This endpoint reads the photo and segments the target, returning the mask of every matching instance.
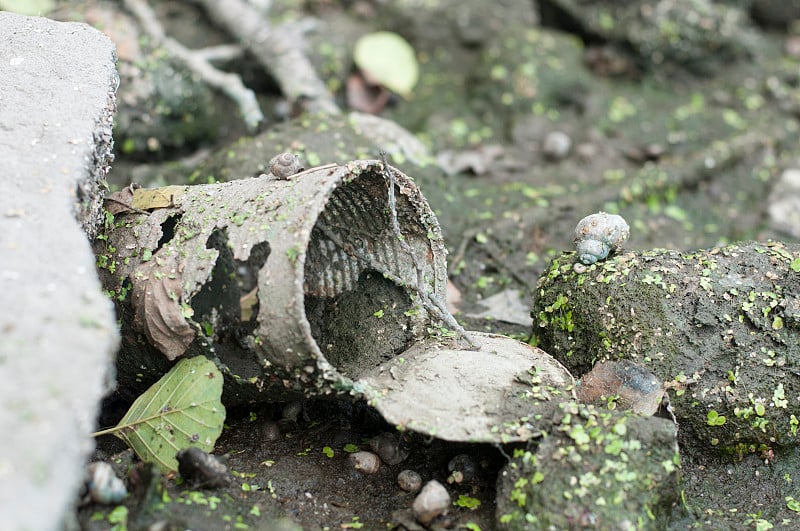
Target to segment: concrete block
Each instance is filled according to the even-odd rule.
[[[0,231],[0,528],[41,530],[62,529],[83,478],[84,460],[94,444],[90,437],[101,396],[107,390],[118,334],[111,303],[101,292],[89,241],[102,217],[102,186],[112,158],[111,129],[117,81],[114,44],[90,26],[0,12]]]

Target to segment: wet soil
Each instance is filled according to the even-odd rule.
[[[157,478],[154,485],[134,484],[131,495],[121,504],[129,510],[126,520],[129,529],[148,529],[162,521],[171,529],[356,529],[419,528],[409,510],[416,494],[403,491],[399,486],[397,476],[402,470],[413,470],[420,474],[423,485],[432,478],[446,486],[455,505],[434,523],[434,528],[494,529],[494,502],[496,477],[513,445],[503,448],[482,444],[450,443],[409,432],[399,434],[400,449],[409,456],[397,465],[382,463],[376,473],[367,474],[355,469],[348,456],[359,450],[370,451],[370,440],[380,433],[398,433],[371,408],[360,402],[322,400],[288,404],[284,409],[276,405],[230,411],[225,429],[214,450],[233,474],[230,487],[210,489],[188,485],[179,478]],[[132,477],[142,477],[142,463],[136,464],[129,450],[111,436],[98,441],[98,455],[115,464],[120,474],[133,470]],[[109,529],[111,513],[116,509],[93,504],[78,510],[82,528],[89,530]],[[447,466],[458,455],[466,455],[475,468],[459,484]]]

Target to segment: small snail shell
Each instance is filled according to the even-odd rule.
[[[352,465],[356,470],[366,474],[373,474],[377,472],[380,467],[380,458],[374,453],[365,451],[361,451],[349,455],[349,459]]]
[[[400,472],[397,478],[398,484],[403,491],[414,493],[419,491],[422,483],[422,479],[419,473],[408,469]]]
[[[619,249],[629,236],[630,228],[626,221],[618,215],[600,212],[583,218],[576,226],[574,236],[574,242],[576,243],[578,259],[585,265],[590,265],[606,258],[610,253]]]
[[[92,501],[103,504],[114,504],[123,500],[128,494],[127,490],[122,480],[117,477],[111,465],[105,462],[100,461],[89,464],[87,468],[87,479],[86,483],[88,494]]]
[[[450,473],[447,479],[448,483],[470,483],[476,478],[477,472],[477,466],[474,460],[468,454],[459,454],[449,461],[447,468]]]
[[[282,153],[269,160],[269,167],[270,173],[276,178],[284,180],[304,170],[297,156],[288,152],[286,153]]]
[[[447,512],[451,502],[450,495],[442,484],[435,480],[431,480],[425,485],[412,504],[412,511],[415,518],[418,522],[426,526],[437,517]]]
[[[370,449],[379,456],[383,462],[389,465],[395,465],[400,463],[406,459],[409,454],[400,447],[400,443],[397,436],[393,433],[388,432],[384,432],[373,438],[370,442]]]

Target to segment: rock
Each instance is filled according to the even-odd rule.
[[[422,490],[415,499],[412,506],[413,515],[417,521],[426,526],[439,516],[446,513],[450,506],[451,499],[447,490],[442,484],[435,480],[431,480],[424,486]]]
[[[768,28],[775,28],[783,30],[790,29],[793,23],[800,18],[800,3],[796,0],[753,0],[751,7],[751,15],[758,23]]]
[[[84,478],[84,462],[94,443],[88,434],[93,430],[100,399],[109,389],[110,362],[119,340],[112,306],[101,290],[87,235],[93,235],[103,220],[102,199],[106,174],[113,158],[111,129],[117,80],[114,47],[110,40],[90,26],[0,12],[0,61],[3,65],[0,82],[0,232],[2,241],[0,283],[2,305],[0,353],[0,433],[5,434],[0,445],[0,511],[4,529],[63,530],[65,513],[71,507]]]
[[[186,482],[195,487],[204,488],[223,488],[229,485],[232,479],[227,468],[217,457],[206,452],[196,447],[191,447],[177,452],[176,456],[179,466],[179,472]]]
[[[754,445],[796,445],[800,403],[793,399],[800,394],[800,383],[793,370],[800,362],[800,245],[775,243],[744,243],[692,253],[662,250],[623,253],[588,268],[584,274],[574,273],[575,254],[566,253],[554,259],[539,281],[533,309],[539,345],[579,376],[587,372],[597,360],[629,360],[642,366],[664,383],[683,435],[696,448],[706,450],[714,448],[735,453]]]
[[[566,133],[559,131],[555,131],[548,134],[545,138],[542,145],[542,150],[544,155],[547,159],[555,161],[563,159],[568,156],[572,146],[572,140]]]
[[[790,168],[783,171],[770,194],[768,201],[768,212],[770,224],[774,229],[796,238],[800,238],[800,169]]]
[[[583,403],[593,403],[597,405],[606,405],[612,402],[623,409],[629,409],[636,413],[644,415],[654,415],[659,408],[664,392],[661,381],[646,369],[628,360],[623,360],[619,362],[609,361],[601,361],[576,384],[576,398]]]
[[[560,529],[636,529],[636,522],[647,522],[651,529],[663,529],[671,514],[673,503],[679,499],[678,471],[680,467],[675,426],[670,420],[654,417],[641,417],[630,412],[611,411],[566,401],[554,419],[554,430],[543,440],[529,442],[524,453],[516,457],[501,471],[498,481],[496,520],[499,528],[535,530]]]
[[[750,52],[750,45],[755,38],[745,13],[738,8],[706,0],[677,1],[673,0],[635,0],[610,6],[578,0],[554,0],[554,4],[574,20],[584,31],[616,44],[622,49],[629,48],[642,60],[652,68],[668,63],[702,73],[723,66],[728,61],[747,58]],[[566,18],[562,13],[561,20]]]

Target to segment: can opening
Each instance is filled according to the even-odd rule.
[[[409,348],[412,342],[424,333],[428,317],[410,286],[424,285],[432,291],[436,283],[435,256],[426,219],[432,219],[422,214],[427,205],[415,204],[414,195],[399,183],[395,184],[396,214],[402,238],[409,246],[404,250],[393,226],[392,212],[389,207],[386,176],[374,167],[335,189],[313,227],[305,261],[304,278],[304,307],[313,338],[328,361],[343,374],[354,379]],[[421,272],[408,251],[409,247],[415,253]],[[403,285],[393,281],[392,277],[400,279]]]

